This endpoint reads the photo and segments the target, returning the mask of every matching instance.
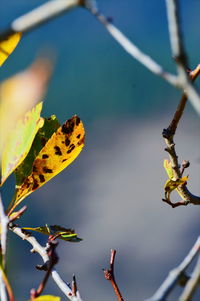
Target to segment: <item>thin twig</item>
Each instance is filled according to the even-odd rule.
[[[16,212],[12,214],[9,220],[9,222],[13,222],[17,219],[21,217],[27,209],[27,206],[26,205],[24,206]]]
[[[3,287],[2,287],[1,288],[2,283],[0,283],[0,288],[3,289],[2,291],[3,295],[3,296],[4,297],[2,298],[2,295],[0,295],[1,296],[2,300],[1,298],[0,300],[5,301],[3,300],[8,300],[7,299],[6,290],[9,298],[9,301],[14,301],[14,295],[10,284],[6,274],[4,270],[3,272],[3,269],[0,269],[0,275],[1,273],[0,279],[2,276],[3,282]],[[4,288],[2,288],[4,287],[7,289],[3,292]],[[5,298],[5,294],[6,295],[6,299],[4,299]]]
[[[180,85],[181,85],[183,90],[185,90],[188,96],[191,103],[198,114],[200,115],[200,96],[196,90],[191,83],[186,71],[187,65],[187,58],[186,53],[184,47],[182,34],[180,26],[180,12],[178,4],[180,2],[177,0],[166,0],[167,14],[168,20],[168,24],[170,40],[171,44],[172,54],[175,59]]]
[[[178,267],[174,269],[171,271],[170,272],[168,276],[157,291],[156,292],[150,299],[146,300],[147,301],[165,301],[170,292],[172,291],[175,285],[176,285],[183,274],[185,270],[191,263],[193,259],[197,256],[200,251],[200,237],[198,237],[198,238],[191,250],[190,250],[188,254]]]
[[[95,1],[84,0],[84,5],[105,27],[111,35],[124,49],[128,53],[142,64],[153,73],[161,77],[174,86],[181,89],[186,91],[193,106],[196,112],[200,115],[200,99],[199,95],[195,89],[191,84],[189,80],[185,71],[183,73],[183,68],[182,61],[186,61],[186,59],[182,60],[178,69],[178,77],[166,71],[155,61],[149,56],[144,53],[132,42],[116,27],[102,14],[98,10],[94,4]],[[172,40],[176,40],[175,44],[179,46],[182,45],[182,40],[180,40],[180,31],[178,26],[178,37],[176,37],[177,32],[173,28],[173,36]],[[170,29],[171,28],[171,19],[169,19],[170,25]],[[183,49],[182,46],[178,51]],[[180,53],[183,55],[183,52]]]
[[[53,0],[46,3],[18,18],[11,23],[10,28],[0,34],[0,40],[4,40],[6,38],[14,32],[19,32],[26,33],[44,23],[64,12],[77,6],[83,6],[87,8],[92,14],[96,16],[99,21],[105,26],[108,31],[113,37],[130,55],[136,59],[148,69],[152,72],[168,81],[172,85],[177,87],[180,84],[176,76],[167,72],[156,62],[149,56],[144,53],[127,38],[122,32],[109,22],[103,15],[98,12],[95,5],[95,1],[91,0]]]
[[[172,53],[177,63],[177,64],[181,64],[184,68],[184,72],[185,74],[185,69],[187,66],[187,56],[185,51],[183,42],[183,38],[180,26],[180,11],[177,0],[166,0],[166,4],[168,21],[169,34],[171,45]]]
[[[117,284],[115,280],[114,269],[114,264],[116,252],[116,250],[111,250],[110,264],[110,268],[109,269],[105,269],[104,272],[105,279],[110,281],[113,288],[118,299],[118,301],[124,301],[124,300],[121,294]]]
[[[195,267],[191,277],[188,281],[184,290],[179,299],[179,301],[186,301],[191,300],[192,297],[196,289],[200,284],[200,257],[199,255],[198,261]]]
[[[30,243],[33,247],[32,252],[37,252],[42,258],[44,262],[44,264],[48,264],[48,263],[50,260],[46,248],[41,246],[35,238],[31,235],[27,235],[26,232],[22,231],[22,229],[16,226],[12,226],[12,224],[10,230],[16,234],[24,240],[25,240]],[[67,298],[72,301],[81,301],[80,294],[77,294],[77,296],[73,296],[73,293],[71,289],[62,279],[58,273],[54,268],[51,272],[51,275],[53,279],[58,286]]]
[[[3,267],[5,267],[6,259],[6,253],[7,235],[7,228],[9,220],[7,216],[4,211],[4,208],[1,196],[1,192],[0,195],[0,216],[1,234],[1,242],[0,240],[1,246],[1,250],[3,261],[2,259]]]
[[[58,263],[59,258],[58,257],[55,250],[58,244],[55,240],[53,241],[48,241],[46,248],[47,253],[49,258],[48,264],[46,263],[42,265],[37,265],[36,268],[40,270],[44,270],[46,273],[44,277],[37,290],[33,289],[31,291],[31,301],[32,299],[34,300],[35,298],[40,296],[44,289],[48,281],[54,266]]]
[[[101,14],[93,4],[94,1],[88,1],[86,0],[84,4],[84,5],[97,19],[99,21],[103,24],[112,37],[121,45],[123,49],[127,52],[134,58],[137,60],[153,73],[163,78],[172,85],[176,87],[178,86],[178,81],[176,76],[167,72],[155,61],[149,56],[147,55],[143,52],[131,41],[116,27],[102,14]]]
[[[45,3],[25,14],[19,17],[12,22],[10,26],[6,31],[1,34],[0,39],[4,39],[14,32],[20,32],[24,34],[25,33],[52,19],[65,12],[79,5],[81,1],[79,0],[52,0]]]
[[[4,301],[8,301],[6,290],[6,288],[4,280],[3,270],[1,268],[0,271],[0,300]]]
[[[177,126],[182,116],[188,98],[186,94],[187,93],[183,93],[183,94],[180,101],[173,118],[168,128],[168,130],[170,130],[173,135],[175,134]],[[198,64],[196,68],[192,71],[189,72],[189,76],[191,80],[192,81],[193,81],[199,76],[200,72],[200,64]]]
[[[180,179],[182,176],[182,171],[179,164],[178,159],[175,148],[174,137],[179,122],[181,118],[185,108],[185,106],[187,99],[187,95],[184,93],[182,96],[178,106],[170,124],[167,129],[163,129],[163,137],[167,146],[166,151],[168,152],[170,160],[172,165],[174,177],[174,180]],[[184,185],[177,188],[183,198],[183,200],[179,202],[173,203],[169,200],[163,199],[163,200],[174,208],[182,205],[186,205],[190,203],[197,205],[200,205],[200,197],[194,195],[188,190],[186,185]],[[191,81],[193,81],[197,78],[200,73],[200,63],[194,70],[189,72],[189,74]]]

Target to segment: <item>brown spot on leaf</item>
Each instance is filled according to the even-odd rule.
[[[75,148],[75,145],[73,144],[71,144],[69,150],[67,152],[68,154],[72,152],[71,151]]]
[[[33,190],[37,189],[39,186],[38,181],[35,179],[34,178],[32,189]]]
[[[42,159],[45,159],[49,157],[47,154],[43,154],[42,157]]]
[[[62,127],[62,132],[65,134],[71,134],[73,132],[74,128],[74,123],[72,119],[70,119],[67,121],[66,122]]]
[[[68,138],[66,138],[65,143],[66,146],[69,146],[70,144],[70,139]]]
[[[53,173],[52,169],[46,168],[48,167],[43,167],[44,174],[45,173]]]
[[[37,172],[37,168],[34,164],[33,167],[33,172]]]
[[[66,124],[65,123],[62,127],[62,131],[65,135],[66,133],[67,135],[68,131]]]
[[[54,146],[56,156],[57,155],[62,156],[62,153],[59,146]]]
[[[78,139],[82,136],[79,134],[75,137]]]
[[[45,178],[44,175],[40,174],[39,173],[39,178],[41,183],[45,182]]]
[[[78,145],[80,145],[84,143],[85,136],[81,137],[83,138],[78,142]]]
[[[76,125],[78,126],[80,122],[80,119],[77,115],[76,120]]]
[[[63,159],[62,162],[64,162],[68,159]]]

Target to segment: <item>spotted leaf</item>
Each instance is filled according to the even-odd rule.
[[[65,168],[74,161],[81,151],[84,145],[84,141],[85,133],[82,121],[80,119],[78,116],[74,116],[65,122],[51,137],[46,143],[37,156],[33,162],[32,171],[29,176],[26,177],[21,185],[16,186],[16,190],[14,200],[12,204],[12,210],[27,196],[31,193],[37,189],[42,186]]]
[[[0,66],[2,66],[5,61],[8,57],[14,50],[18,44],[21,38],[21,33],[17,32],[17,33],[12,34],[8,36],[8,37],[4,39],[4,38],[0,40]]]
[[[30,150],[28,154],[24,160],[15,171],[16,183],[17,186],[21,186],[26,178],[27,177],[31,174],[32,170],[33,163],[36,158],[41,150],[45,145],[46,143],[57,130],[60,126],[60,124],[55,115],[53,115],[49,118],[44,118],[44,122],[43,127],[40,128],[37,133],[34,140]]]

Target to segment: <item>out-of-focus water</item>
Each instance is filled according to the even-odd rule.
[[[66,281],[70,281],[72,274],[76,274],[80,291],[84,300],[111,301],[116,299],[108,282],[104,279],[102,269],[108,266],[111,247],[117,249],[116,268],[116,276],[125,300],[139,301],[151,296],[165,278],[169,270],[179,264],[191,247],[199,233],[199,208],[195,206],[182,207],[173,209],[162,202],[164,184],[167,178],[163,166],[163,159],[167,157],[161,135],[162,129],[168,125],[181,94],[153,75],[123,51],[98,22],[86,11],[79,8],[37,29],[23,38],[16,50],[1,69],[0,78],[2,79],[28,66],[40,50],[54,51],[57,57],[55,71],[46,98],[43,116],[54,114],[62,121],[76,113],[82,118],[86,126],[86,146],[75,162],[59,175],[24,201],[28,206],[28,211],[20,222],[21,226],[35,226],[58,223],[67,227],[74,227],[84,240],[78,244],[60,243],[58,249],[60,260],[57,269]],[[129,1],[99,1],[100,8],[108,16],[112,16],[115,24],[144,50],[167,69],[175,72],[170,52],[165,9],[165,1]],[[10,233],[9,238],[12,267],[10,274],[17,300],[28,300],[30,289],[38,285],[44,273],[35,270],[34,266],[42,261],[38,256],[29,253],[30,246]],[[188,158],[192,164],[189,170],[189,187],[193,193],[199,194],[199,131],[200,127],[198,118],[189,104],[175,138],[180,161]],[[199,43],[198,16],[200,1],[181,1],[181,13],[186,44],[192,68],[199,62],[198,43]],[[21,0],[9,1],[1,0],[0,8],[0,29],[5,28],[11,20],[44,2],[37,0],[27,1]],[[48,284],[46,293],[60,294],[53,281]],[[9,197],[11,181],[6,187],[5,196]],[[178,290],[170,300],[177,300]],[[41,242],[45,243],[44,236],[37,236]],[[174,193],[174,201],[180,197]]]

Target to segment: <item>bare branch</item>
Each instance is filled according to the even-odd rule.
[[[111,35],[122,47],[128,53],[142,64],[153,73],[163,78],[172,85],[177,87],[178,85],[178,81],[176,76],[171,74],[167,72],[156,62],[149,56],[144,53],[135,45],[116,27],[108,21],[108,19],[97,10],[96,6],[93,5],[93,1],[89,1],[85,0],[87,1],[83,1],[86,8],[102,23]]]
[[[29,31],[34,28],[38,27],[40,25],[73,8],[81,4],[81,0],[51,0],[34,9],[27,13],[16,19],[11,23],[10,27],[6,32],[1,34],[1,38],[4,38],[9,35],[13,32],[18,32],[25,33]]]
[[[0,300],[4,301],[8,301],[6,290],[6,285],[5,287],[4,278],[3,271],[4,270],[0,269]]]
[[[115,280],[114,271],[114,263],[116,252],[116,250],[111,250],[110,265],[110,269],[108,269],[104,270],[104,273],[105,279],[110,281],[112,286],[119,301],[124,301],[124,300],[121,294],[117,284]]]
[[[188,98],[187,97],[186,93],[183,94],[178,106],[173,118],[168,128],[174,136],[176,129],[181,118]],[[189,71],[189,75],[192,82],[193,81],[199,76],[200,72],[200,64],[198,64],[196,68],[192,71]]]
[[[178,1],[176,0],[166,0],[167,13],[168,21],[169,34],[171,45],[173,55],[177,63],[181,63],[184,67],[184,71],[186,66],[187,68],[187,57],[184,49],[182,33],[179,24],[180,19],[179,14],[180,12],[178,8]]]
[[[191,300],[192,297],[197,287],[200,283],[200,255],[199,258],[194,270],[190,279],[189,279],[183,292],[179,299],[179,301],[186,301]]]
[[[1,193],[0,195],[0,217],[1,233],[1,242],[0,240],[1,246],[1,251],[3,259],[3,265],[5,268],[6,258],[6,251],[7,235],[7,228],[9,220],[7,216],[4,211],[3,203],[1,197]]]
[[[174,180],[180,179],[182,177],[183,169],[181,171],[180,166],[180,165],[178,161],[178,157],[176,153],[174,140],[174,136],[176,132],[177,127],[180,120],[184,111],[186,102],[187,100],[187,95],[184,93],[182,96],[178,106],[170,124],[167,129],[163,129],[163,137],[167,146],[166,151],[168,152],[170,160],[172,165],[174,177]],[[197,205],[200,205],[200,197],[194,195],[188,190],[186,185],[184,185],[177,188],[184,200],[181,201],[176,203],[173,203],[169,200],[163,199],[163,200],[174,208],[182,205],[186,205],[190,203]],[[194,70],[189,72],[189,76],[191,80],[192,81],[193,81],[197,78],[200,73],[200,63]]]
[[[200,237],[198,237],[198,238],[191,250],[190,250],[188,254],[178,267],[171,271],[170,272],[168,276],[157,291],[156,292],[150,299],[146,300],[147,301],[164,301],[167,299],[166,298],[176,285],[183,274],[185,270],[191,263],[193,259],[197,256],[200,251]],[[183,300],[180,301],[186,300],[187,299]]]
[[[27,235],[26,232],[22,231],[22,229],[16,226],[12,226],[11,224],[10,230],[16,234],[24,240],[25,240],[30,243],[33,247],[32,252],[37,252],[42,258],[44,262],[44,264],[50,262],[50,259],[47,251],[45,247],[42,247],[32,235]],[[58,286],[68,299],[72,301],[81,301],[80,295],[78,293],[76,294],[78,295],[74,296],[72,291],[70,287],[64,282],[58,273],[54,268],[51,272],[51,275],[53,279]]]
[[[94,1],[84,0],[84,5],[105,27],[111,35],[124,49],[128,53],[142,64],[153,73],[161,77],[174,86],[182,89],[186,91],[193,106],[196,112],[200,115],[200,98],[197,92],[190,82],[185,71],[186,56],[184,55],[182,43],[182,39],[180,39],[180,31],[178,25],[174,30],[174,24],[177,19],[177,11],[175,8],[174,12],[175,18],[171,21],[172,17],[169,21],[170,26],[171,40],[174,46],[173,48],[175,57],[179,53],[184,57],[178,64],[178,72],[179,76],[173,75],[167,72],[156,62],[150,57],[144,53],[135,45],[117,28],[106,19],[97,9],[93,4]],[[171,6],[169,10],[171,16]],[[170,0],[174,2],[176,0]],[[176,57],[179,58],[179,55]]]
[[[198,114],[200,115],[200,96],[196,90],[192,85],[187,74],[186,69],[188,65],[187,62],[187,57],[184,48],[182,35],[180,27],[180,21],[178,5],[178,0],[166,0],[168,23],[170,39],[171,44],[172,54],[175,59],[176,64],[177,66],[177,70],[179,78],[179,82],[183,90],[185,90],[188,96],[191,103]]]
[[[11,27],[15,32],[23,32],[21,33],[28,31],[32,28],[37,26],[57,16],[62,13],[66,12],[66,11],[71,9],[78,5],[79,5],[80,1],[78,0],[52,0],[45,3],[37,8],[22,16],[18,18],[12,22]]]
[[[55,250],[58,244],[55,240],[53,241],[49,240],[45,248],[49,258],[48,265],[47,262],[42,265],[37,265],[36,268],[40,270],[44,270],[46,273],[44,277],[37,290],[33,289],[31,291],[31,301],[33,298],[33,301],[36,297],[40,296],[44,289],[48,281],[54,266],[57,264],[59,259]]]
[[[7,296],[8,293],[9,300],[10,301],[14,301],[14,297],[12,289],[7,277],[6,273],[5,272],[2,268],[1,266],[0,271],[0,295],[1,299],[0,300],[4,301],[8,301]],[[6,295],[6,290],[7,292],[7,293]]]

